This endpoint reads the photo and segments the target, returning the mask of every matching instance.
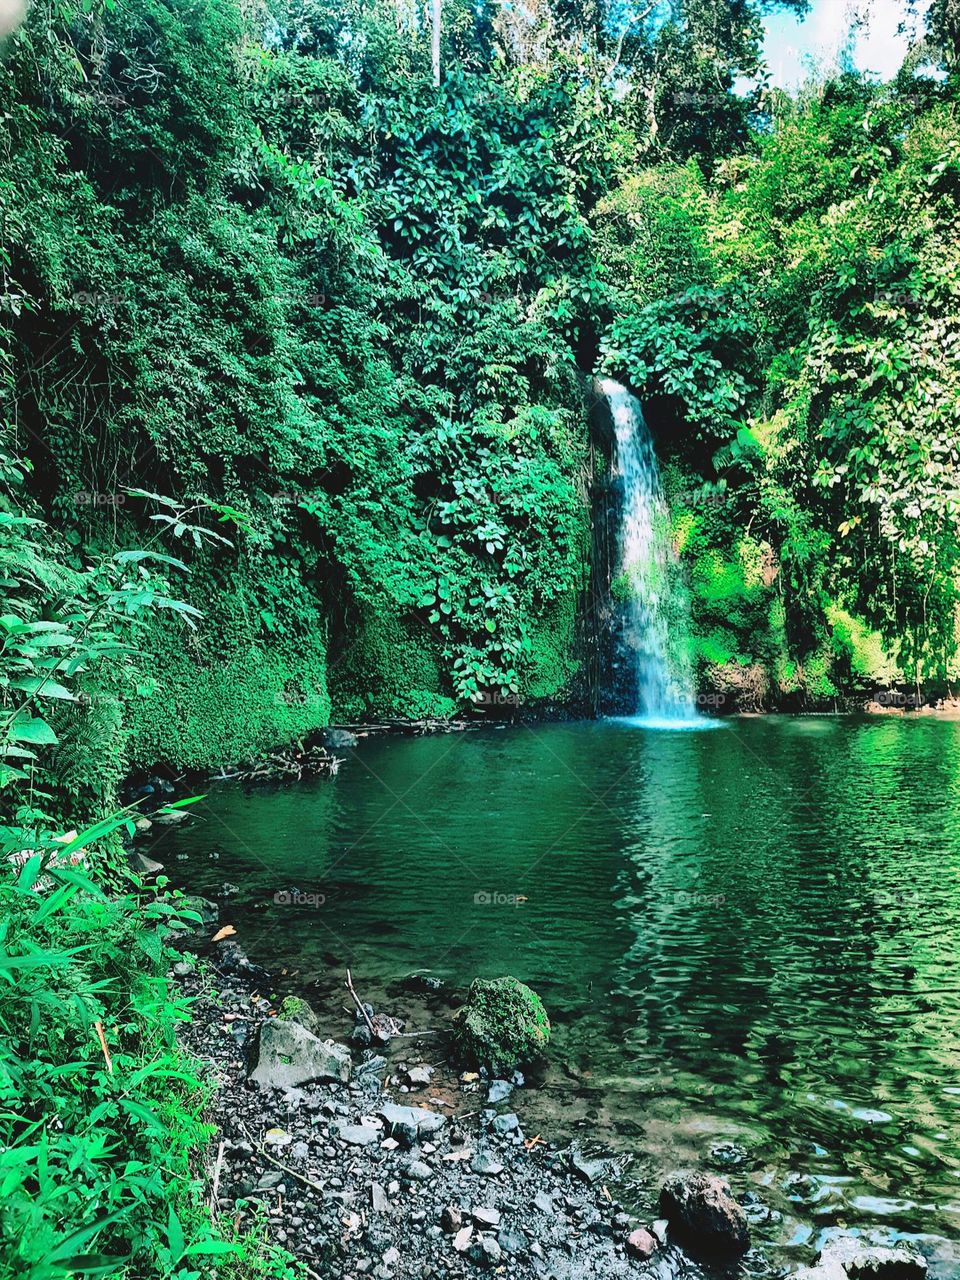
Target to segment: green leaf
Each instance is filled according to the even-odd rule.
[[[36,745],[56,745],[59,740],[55,732],[46,721],[39,717],[32,717],[28,719],[18,719],[14,721],[9,730],[12,740],[16,742],[24,742]]]

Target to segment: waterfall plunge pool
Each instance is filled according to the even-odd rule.
[[[405,974],[427,970],[460,991],[476,976],[514,974],[541,992],[555,1028],[546,1080],[513,1098],[529,1133],[590,1138],[636,1155],[637,1203],[649,1204],[665,1169],[722,1166],[739,1195],[752,1191],[772,1212],[756,1236],[786,1262],[805,1257],[822,1232],[840,1225],[922,1238],[937,1277],[959,1276],[960,1166],[960,723],[934,720],[775,717],[725,721],[719,733],[646,733],[617,720],[363,741],[335,778],[253,792],[218,784],[183,828],[168,828],[154,850],[182,887],[217,898],[225,881],[239,887],[224,914],[252,959],[314,987],[329,1033],[343,1039],[351,1021],[341,1010],[343,973],[348,964],[366,997],[389,1010]]]

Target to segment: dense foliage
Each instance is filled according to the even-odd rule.
[[[227,0],[196,7],[154,0],[148,6],[39,4],[8,54],[3,201],[9,416],[32,463],[36,496],[64,527],[74,563],[136,539],[151,511],[125,484],[240,509],[247,519],[235,547],[205,545],[194,553],[192,599],[210,614],[199,634],[158,626],[150,663],[122,719],[132,759],[210,765],[309,731],[335,716],[449,713],[466,702],[573,700],[582,664],[576,614],[589,597],[588,380],[597,358],[647,399],[674,480],[675,537],[693,586],[700,679],[813,698],[869,680],[945,681],[955,666],[955,517],[952,470],[956,132],[951,84],[911,76],[883,90],[849,77],[794,101],[763,88],[737,95],[734,75],[759,71],[759,13],[746,3],[684,6],[637,15],[542,7],[529,25],[455,4],[445,7],[442,85],[431,84],[426,32],[385,6],[308,4],[250,14]],[[947,18],[927,42],[949,59]]]
[[[448,715],[461,708],[584,706],[599,584],[591,579],[591,506],[605,485],[608,458],[588,427],[593,373],[612,372],[644,399],[664,468],[677,562],[693,610],[692,657],[701,687],[758,707],[910,685],[938,691],[960,675],[958,423],[960,335],[958,20],[955,0],[933,0],[925,36],[890,86],[844,74],[792,98],[768,88],[760,59],[761,14],[774,6],[804,12],[804,0],[669,0],[649,7],[539,0],[525,7],[443,0],[438,85],[427,30],[414,7],[369,0],[242,4],[237,0],[39,0],[5,49],[0,100],[0,396],[0,520],[3,857],[15,868],[2,887],[3,1052],[0,1056],[3,1275],[196,1275],[203,1259],[285,1273],[209,1227],[193,1146],[204,1140],[199,1087],[172,1034],[185,1011],[166,991],[167,927],[180,906],[120,870],[117,786],[132,765],[215,766],[307,734],[337,717]]]

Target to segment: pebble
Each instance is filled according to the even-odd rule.
[[[465,1252],[469,1245],[473,1234],[473,1229],[472,1225],[467,1225],[459,1230],[454,1237],[453,1244],[454,1248],[459,1252]]]
[[[462,1213],[459,1207],[454,1205],[449,1205],[442,1210],[440,1218],[440,1225],[442,1230],[448,1234],[455,1234],[460,1231],[462,1224]]]
[[[409,1180],[421,1182],[427,1181],[434,1176],[434,1170],[422,1160],[412,1159],[405,1162],[401,1173]]]
[[[501,1219],[501,1214],[497,1209],[489,1206],[479,1206],[472,1209],[472,1216],[475,1223],[482,1228],[490,1228],[499,1226]]]
[[[487,1176],[496,1176],[503,1172],[505,1166],[486,1150],[477,1150],[470,1162],[470,1169],[475,1173]]]
[[[379,1127],[372,1125],[360,1124],[358,1125],[340,1125],[339,1130],[339,1136],[341,1140],[351,1145],[360,1146],[366,1146],[378,1141],[381,1135],[381,1131]]]

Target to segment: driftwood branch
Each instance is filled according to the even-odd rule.
[[[378,1039],[377,1035],[371,1019],[364,1005],[357,994],[354,988],[349,967],[346,972],[347,976],[345,984],[357,1008],[361,1014],[373,1038]]]

